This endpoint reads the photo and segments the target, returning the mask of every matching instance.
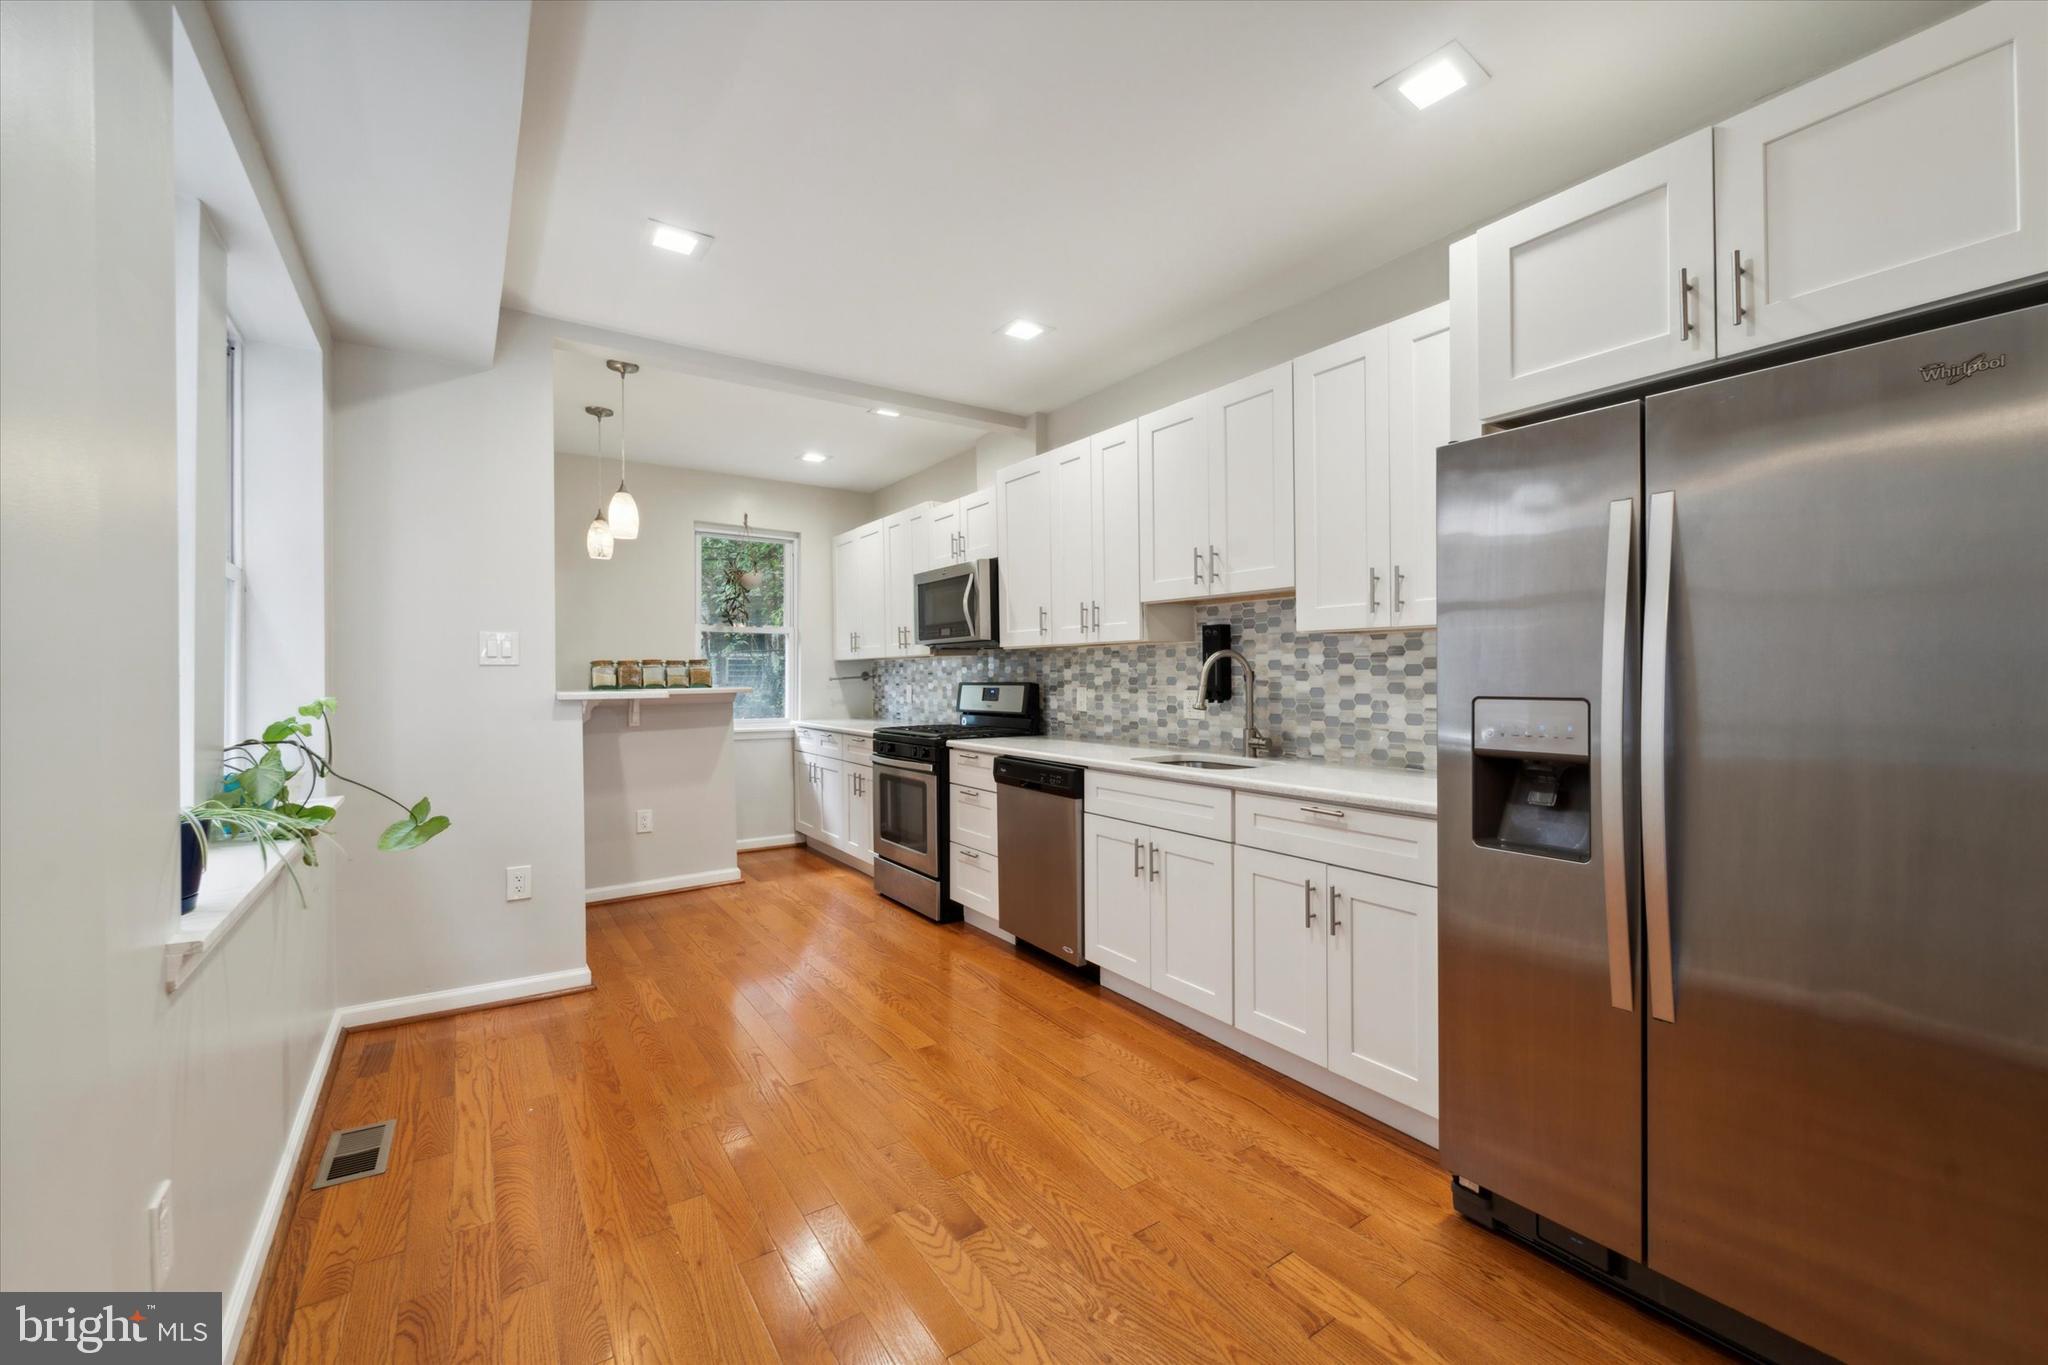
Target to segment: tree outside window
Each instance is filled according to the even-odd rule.
[[[698,531],[698,627],[701,653],[710,660],[715,685],[749,688],[736,702],[735,719],[739,723],[787,721],[793,716],[795,653],[794,629],[797,541],[793,535],[699,526]]]

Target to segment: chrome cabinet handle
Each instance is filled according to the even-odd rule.
[[[1156,881],[1159,875],[1158,860],[1158,849],[1156,844],[1148,844],[1149,853],[1148,858],[1150,874],[1150,880]]]
[[[1089,630],[1088,618],[1088,606],[1086,602],[1078,602],[1079,629],[1085,635]]]
[[[1316,917],[1313,907],[1313,898],[1315,894],[1315,887],[1312,879],[1304,879],[1304,928],[1312,928]]]
[[[1681,316],[1681,341],[1689,339],[1698,328],[1693,320],[1693,311],[1697,293],[1697,284],[1689,278],[1689,272],[1682,266],[1679,273]]]
[[[1611,1006],[1632,1013],[1633,987],[1629,893],[1626,872],[1624,791],[1628,605],[1632,564],[1633,499],[1621,499],[1610,502],[1605,589],[1604,593],[1599,728],[1599,802]]]
[[[1217,581],[1219,576],[1217,570],[1218,549],[1213,543],[1209,549],[1209,580],[1212,585]]]
[[[1202,555],[1199,547],[1190,547],[1193,558],[1193,568],[1192,581],[1198,584],[1203,582],[1202,561]]]
[[[966,787],[957,787],[956,789],[962,799],[971,802],[978,803],[980,794],[977,789]]]
[[[1135,838],[1132,840],[1134,858],[1133,877],[1142,878],[1144,874],[1143,857],[1143,842]]]
[[[1049,609],[1045,606],[1041,605],[1038,610],[1039,616],[1039,633],[1042,638],[1047,634],[1047,618]]]
[[[979,861],[979,853],[973,850],[962,846],[957,849],[960,855],[974,861]]]
[[[1379,609],[1380,571],[1375,567],[1369,570],[1369,600],[1368,609],[1370,614],[1376,615]]]
[[[1342,894],[1340,887],[1332,885],[1330,889],[1329,916],[1329,934],[1334,939],[1341,924],[1338,908],[1341,902]]]
[[[1643,658],[1640,711],[1641,832],[1650,1007],[1654,1019],[1675,1023],[1674,976],[1667,842],[1666,748],[1669,675],[1669,623],[1676,493],[1662,490],[1650,496],[1646,537]]]
[[[1317,816],[1342,819],[1346,817],[1349,812],[1343,809],[1316,805],[1302,805],[1297,808],[1304,813]]]
[[[1099,603],[1094,603],[1092,612],[1093,616],[1092,627],[1094,631],[1099,633],[1100,629],[1100,607]]]
[[[1392,608],[1396,618],[1405,608],[1404,594],[1404,583],[1405,575],[1402,566],[1395,564],[1393,574],[1393,599]]]
[[[1749,274],[1749,269],[1743,265],[1739,247],[1732,252],[1734,277],[1731,284],[1731,295],[1734,306],[1733,322],[1739,326],[1747,315],[1753,319],[1754,309],[1745,314],[1742,294],[1744,277]]]

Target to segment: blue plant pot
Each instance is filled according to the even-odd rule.
[[[179,824],[181,847],[181,915],[189,913],[195,908],[207,859],[205,845],[191,823],[181,819]]]

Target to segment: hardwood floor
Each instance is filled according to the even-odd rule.
[[[388,1174],[298,1196],[241,1351],[244,1362],[899,1361],[1711,1361],[1713,1350],[1452,1214],[1444,1176],[1422,1148],[1055,967],[962,926],[937,927],[875,896],[866,880],[809,852],[747,854],[743,884],[591,908],[591,992],[350,1034],[315,1130],[397,1118]]]

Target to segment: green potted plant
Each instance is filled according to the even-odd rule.
[[[403,814],[380,835],[378,848],[388,851],[415,848],[450,828],[449,818],[432,814],[430,801],[424,797],[410,806],[385,792],[334,770],[331,759],[333,745],[330,716],[338,703],[324,696],[298,708],[296,715],[271,723],[260,736],[224,748],[224,773],[214,796],[180,810],[182,863],[181,914],[194,908],[205,866],[208,834],[257,843],[266,862],[273,851],[281,856],[297,844],[308,866],[318,865],[316,841],[336,815],[334,806],[309,802],[320,781],[330,777],[391,803]],[[304,775],[306,800],[293,800],[293,783]],[[320,726],[320,746],[313,744],[315,722]]]

